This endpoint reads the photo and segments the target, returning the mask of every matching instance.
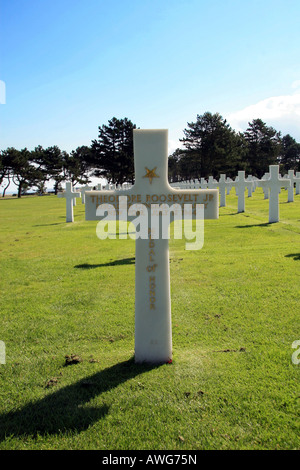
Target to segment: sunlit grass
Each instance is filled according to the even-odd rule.
[[[0,449],[299,449],[299,366],[292,363],[292,342],[299,339],[300,196],[295,196],[295,203],[287,203],[287,191],[280,193],[280,223],[268,225],[268,204],[259,188],[251,198],[246,198],[246,213],[237,214],[237,197],[232,194],[227,199],[227,206],[220,209],[220,219],[205,222],[205,245],[201,251],[186,251],[184,240],[170,240],[170,256],[173,346],[173,363],[157,367],[135,365],[132,359],[134,354],[134,266],[135,246],[133,240],[99,240],[96,236],[96,222],[84,221],[84,205],[76,201],[74,224],[65,224],[65,202],[53,196],[0,201],[1,232],[0,237],[1,288],[0,311],[0,339],[6,344],[6,364],[0,366]],[[83,362],[65,367],[65,355],[78,354]]]

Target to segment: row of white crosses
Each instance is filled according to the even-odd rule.
[[[294,183],[296,187],[295,195],[300,194],[300,171],[294,175],[294,170],[289,170],[288,174],[283,179],[279,173],[279,165],[270,165],[269,172],[264,175],[261,180],[250,175],[245,180],[245,171],[239,171],[235,180],[228,178],[225,174],[221,174],[218,183],[211,175],[207,181],[202,177],[200,181],[198,180],[172,184],[173,187],[188,188],[192,187],[209,188],[219,188],[220,194],[220,207],[226,207],[226,194],[228,195],[234,186],[238,199],[238,208],[237,213],[245,212],[245,189],[248,188],[248,197],[252,197],[252,193],[255,191],[256,187],[262,187],[265,199],[269,199],[269,223],[279,222],[279,194],[282,187],[288,189],[288,202],[294,202]]]
[[[283,179],[279,173],[279,165],[270,165],[269,172],[264,175],[261,180],[250,175],[245,180],[245,171],[239,171],[237,176],[234,181],[221,173],[219,181],[210,176],[207,182],[203,177],[199,180],[171,184],[171,186],[180,189],[214,189],[219,188],[220,194],[220,207],[226,207],[226,194],[228,195],[234,186],[238,197],[238,208],[237,213],[245,212],[245,189],[248,188],[248,197],[251,197],[254,190],[260,186],[263,190],[265,199],[269,199],[269,223],[279,222],[279,200],[278,196],[282,187],[288,189],[288,202],[294,202],[294,183],[296,187],[295,195],[300,194],[300,171],[294,175],[294,170],[289,170],[287,175]],[[93,189],[87,185],[80,189],[80,193],[73,191],[72,184],[67,182],[65,191],[58,194],[58,197],[62,197],[66,199],[66,222],[73,222],[74,218],[73,213],[73,208],[77,198],[81,196],[83,205],[85,202],[85,193]],[[131,186],[128,182],[121,185],[115,185],[107,184],[103,190],[130,190]],[[97,189],[102,191],[102,185],[98,184]]]

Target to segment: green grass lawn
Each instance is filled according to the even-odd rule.
[[[246,198],[246,213],[237,214],[237,197],[232,193],[227,199],[227,207],[220,209],[220,219],[205,222],[205,245],[201,251],[185,251],[185,240],[170,240],[170,257],[173,345],[173,363],[154,367],[134,364],[134,269],[135,245],[133,240],[99,240],[96,236],[96,222],[84,221],[84,207],[79,200],[74,208],[74,224],[65,224],[65,201],[54,196],[0,200],[0,267],[1,271],[0,338],[6,344],[6,364],[0,364],[0,449],[95,449],[114,450],[281,449],[299,449],[299,365],[292,363],[293,342],[300,339],[299,323],[300,247],[300,196],[295,196],[295,203],[287,203],[287,191],[280,193],[280,223],[268,224],[268,201],[264,201],[262,190],[257,189],[252,198]],[[77,354],[82,362],[66,366],[66,355]]]

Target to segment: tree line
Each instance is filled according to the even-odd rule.
[[[287,173],[288,169],[300,170],[300,144],[288,134],[284,136],[273,128],[268,126],[260,119],[254,119],[245,132],[236,132],[219,113],[206,113],[197,116],[196,122],[187,123],[187,128],[183,130],[184,137],[179,141],[183,144],[169,156],[169,181],[173,182],[206,178],[210,175],[218,179],[221,173],[233,178],[239,170],[244,170],[249,174],[260,178],[267,172],[270,164],[279,164],[281,173]],[[91,177],[105,178],[109,183],[120,184],[127,182],[134,183],[133,130],[138,127],[127,118],[119,119],[115,117],[99,127],[98,138],[92,141],[90,146],[80,146],[68,153],[57,146],[43,148],[40,144],[32,150],[25,148],[20,150],[10,147],[0,152],[0,183],[3,187],[3,196],[12,181],[18,187],[18,198],[31,188],[36,188],[38,193],[43,194],[48,181],[53,181],[55,195],[61,187],[62,181],[71,181],[73,185],[89,183]]]
[[[230,177],[236,177],[238,170],[245,170],[247,174],[260,178],[268,171],[269,165],[279,164],[281,173],[287,173],[288,169],[300,170],[300,144],[288,134],[282,137],[280,132],[276,131],[273,127],[269,127],[260,119],[254,119],[245,132],[236,132],[219,113],[213,114],[207,112],[202,115],[197,115],[196,122],[187,123],[187,128],[183,130],[184,136],[181,140],[184,148],[177,148],[169,158],[169,177],[171,181],[190,180],[206,178],[210,175],[218,179],[223,172]]]

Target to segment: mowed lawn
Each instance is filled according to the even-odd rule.
[[[135,240],[99,240],[96,235],[96,222],[84,221],[84,207],[79,199],[74,210],[74,223],[65,223],[65,201],[53,196],[0,200],[0,267],[1,284],[0,313],[0,339],[6,345],[6,364],[0,364],[0,449],[78,449],[129,450],[266,449],[299,449],[299,364],[292,362],[293,342],[300,339],[299,321],[300,291],[300,196],[295,196],[295,203],[287,203],[287,191],[280,193],[280,223],[268,225],[268,201],[264,200],[262,190],[258,188],[252,198],[246,198],[246,213],[237,214],[237,198],[232,190],[218,220],[205,221],[204,248],[198,251],[185,251],[185,240],[170,240],[170,258],[173,346],[173,363],[159,366],[134,364],[134,320]],[[77,355],[68,366],[66,360],[73,354]]]

